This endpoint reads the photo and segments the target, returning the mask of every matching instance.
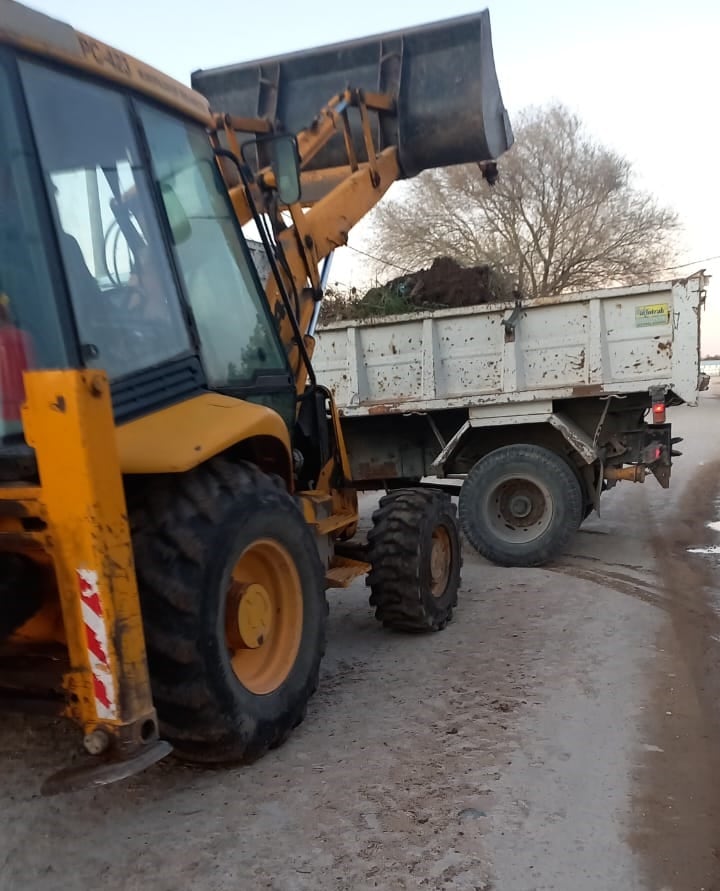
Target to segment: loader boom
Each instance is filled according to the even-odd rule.
[[[488,10],[476,14],[283,56],[194,72],[192,82],[216,110],[217,145],[229,147],[237,157],[249,155],[249,165],[256,176],[257,188],[252,190],[271,218],[279,247],[287,262],[282,275],[284,285],[296,295],[297,328],[307,340],[306,351],[312,355],[312,336],[320,298],[319,263],[335,249],[346,244],[349,232],[380,200],[394,182],[430,168],[474,162],[485,172],[495,173],[494,163],[513,143],[512,129],[502,102],[494,64]],[[285,208],[277,203],[273,171],[268,167],[267,133],[296,131],[301,177],[301,200]],[[244,187],[233,187],[233,171],[224,166],[238,218],[244,224],[251,216]],[[290,353],[300,392],[306,379],[296,344]],[[277,281],[267,281],[268,299],[274,313],[282,301]],[[349,83],[349,87],[329,100],[324,92],[333,81]],[[285,344],[292,343],[291,324],[283,319],[280,333]],[[283,210],[288,210],[293,225],[280,221]]]
[[[288,347],[299,393],[304,390],[307,374],[298,345],[294,342],[294,329],[283,310],[282,287],[294,295],[297,328],[306,340],[304,344],[308,358],[312,355],[312,327],[322,295],[319,270],[321,261],[347,242],[350,229],[371,210],[400,176],[397,150],[394,146],[377,153],[368,127],[365,132],[368,161],[360,164],[352,148],[352,135],[346,111],[349,107],[358,108],[365,118],[368,107],[385,110],[392,108],[392,97],[375,96],[367,97],[358,92],[349,90],[330,101],[322,111],[315,126],[297,135],[300,170],[304,169],[324,146],[340,133],[348,149],[348,165],[343,168],[315,173],[312,183],[318,193],[325,185],[324,194],[280,208],[271,201],[261,206],[262,210],[272,213],[278,251],[284,262],[279,268],[280,280],[271,276],[266,284],[268,301],[274,316],[278,320],[281,338]],[[233,185],[230,178],[230,195],[240,223],[245,224],[253,218],[245,184]],[[269,167],[257,173],[255,192],[259,203],[275,189],[275,175]],[[241,151],[232,119],[226,117],[216,121],[225,139],[239,157]],[[289,213],[292,225],[280,227],[282,211]],[[243,127],[252,123],[244,121]]]

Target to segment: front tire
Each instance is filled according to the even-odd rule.
[[[327,611],[324,574],[314,536],[288,492],[252,465],[216,459],[185,474],[161,478],[143,497],[142,506],[132,514],[133,541],[152,689],[162,734],[188,760],[216,763],[252,761],[283,742],[304,717],[307,703],[317,687],[320,663],[325,647]]]
[[[368,535],[368,555],[372,568],[367,580],[371,588],[370,604],[375,607],[376,618],[386,627],[407,632],[441,631],[450,620],[457,603],[462,561],[460,539],[455,508],[447,494],[429,489],[408,489],[391,492],[380,500],[379,508],[373,515],[373,526]]]
[[[463,483],[459,498],[460,521],[465,535],[476,550],[490,561],[502,566],[541,566],[562,552],[578,529],[583,518],[583,496],[577,475],[561,455],[537,445],[516,444],[497,449],[480,459],[472,468]]]

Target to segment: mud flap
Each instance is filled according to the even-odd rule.
[[[663,488],[669,488],[673,455],[681,454],[673,449],[673,445],[681,440],[671,436],[671,424],[648,425],[640,430],[627,431],[620,436],[622,443],[626,446],[626,450],[621,457],[623,464],[633,464],[643,466],[652,473]]]

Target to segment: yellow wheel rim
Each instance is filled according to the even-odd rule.
[[[259,539],[247,547],[240,556],[233,569],[227,597],[225,618],[226,640],[234,673],[243,686],[253,693],[261,695],[273,692],[286,680],[296,660],[301,641],[303,618],[302,588],[295,563],[285,547],[272,539]]]
[[[430,563],[431,573],[431,590],[434,597],[441,597],[445,592],[449,580],[452,562],[452,550],[449,533],[444,526],[437,526],[433,531]]]

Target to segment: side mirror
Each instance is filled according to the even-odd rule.
[[[246,155],[249,148],[264,149],[263,154],[269,158],[269,163],[275,179],[278,197],[286,205],[294,204],[300,200],[301,193],[300,170],[300,160],[296,138],[290,134],[273,134],[247,141],[242,145],[241,150],[243,160],[252,170],[252,166],[248,161]]]
[[[175,245],[182,243],[189,239],[192,233],[192,227],[183,207],[172,187],[166,183],[160,183],[160,189]]]
[[[299,201],[301,193],[300,174],[300,160],[295,136],[282,134],[275,136],[269,142],[270,165],[276,180],[278,196],[283,203],[287,205],[293,204]]]

